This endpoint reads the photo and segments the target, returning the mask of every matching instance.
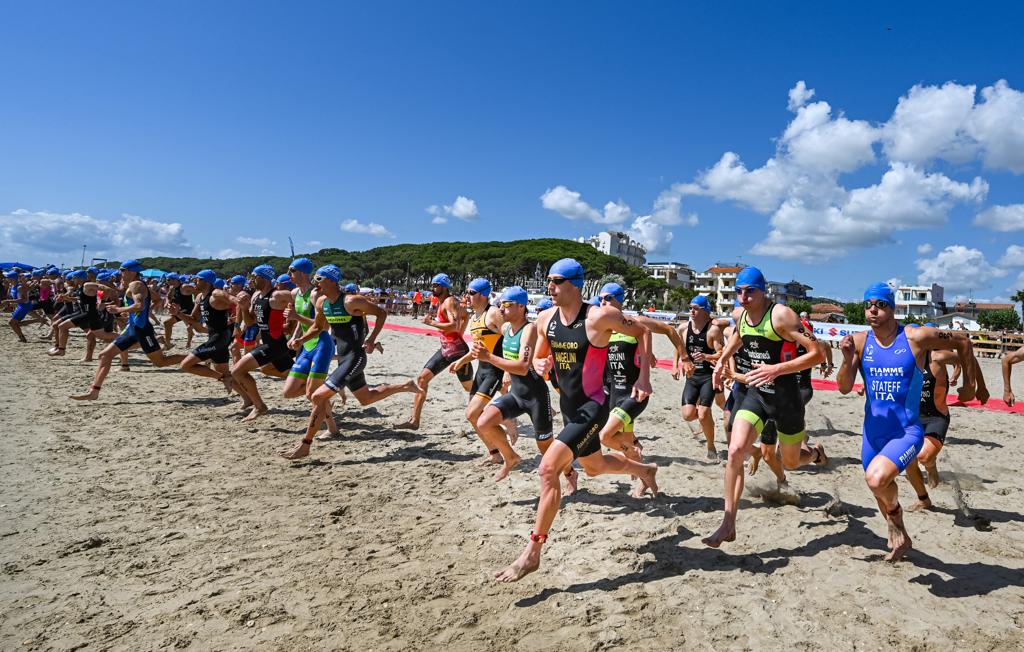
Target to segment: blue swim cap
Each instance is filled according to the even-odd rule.
[[[214,288],[219,289],[223,289],[225,286],[225,282],[222,278],[217,278],[212,284]]]
[[[312,274],[314,269],[314,263],[308,258],[303,257],[294,260],[289,266],[289,268],[307,274]]]
[[[288,274],[283,274],[278,276],[276,280],[277,283],[284,286],[287,289],[294,289],[296,286],[291,280]]]
[[[164,276],[164,280],[173,281],[180,281],[181,279],[180,275],[174,272],[170,272]]]
[[[695,295],[689,303],[690,306],[694,306],[699,308],[709,313],[711,312],[711,306],[709,301],[706,296],[702,295]]]
[[[55,267],[49,267],[46,271],[47,275],[59,275],[60,273],[59,269]]]
[[[489,297],[492,288],[490,283],[487,279],[481,278],[475,278],[467,285],[468,289],[477,292],[485,297]]]
[[[891,308],[895,308],[895,302],[893,289],[886,283],[882,282],[873,284],[866,289],[863,296],[863,300],[866,301],[874,299],[886,302]]]
[[[451,288],[452,282],[448,275],[443,273],[439,273],[432,278],[431,283],[432,285],[436,284],[449,289]]]
[[[599,293],[599,298],[609,294],[613,295],[619,303],[624,303],[624,289],[617,283],[611,282],[613,283],[606,283],[601,289]]]
[[[553,306],[553,300],[549,297],[544,297],[538,302],[537,307],[537,311],[545,310]]]
[[[937,328],[938,326],[933,322],[928,322],[924,324],[924,326],[929,327]]]
[[[582,290],[584,282],[584,270],[581,264],[573,258],[564,258],[553,263],[549,270],[548,276],[559,276],[565,278],[573,285]]]
[[[256,266],[252,271],[252,274],[273,282],[277,276],[272,266],[265,264]]]
[[[335,265],[329,264],[323,266],[316,270],[316,276],[318,276],[338,283],[342,277],[342,271]]]
[[[88,280],[88,272],[85,270],[77,270],[71,273],[71,277],[80,280]]]
[[[215,272],[209,269],[205,269],[196,273],[196,278],[197,278],[211,285],[213,285],[217,279],[217,276]]]
[[[244,286],[246,281],[245,277],[241,275],[236,275],[230,278],[230,284]]]
[[[94,275],[98,275],[100,269],[94,266],[89,266],[91,267],[88,267],[87,272],[90,273]]]
[[[7,278],[16,278],[18,277],[18,273],[12,270],[7,271],[3,275]]]
[[[528,304],[528,294],[526,290],[519,286],[510,286],[503,291],[500,298],[500,302],[513,302],[525,306]]]
[[[101,271],[96,277],[98,281],[106,281],[110,279],[113,275],[108,271]]]
[[[41,269],[36,269],[32,271],[32,276],[35,277],[42,277],[44,274],[44,270],[40,268]]]
[[[751,266],[743,268],[737,275],[735,282],[735,286],[741,286],[752,287],[764,291],[766,290],[766,284],[765,277],[759,269]]]
[[[601,301],[599,296],[595,296],[591,298],[585,303],[591,304],[589,305],[599,306],[601,305]]]
[[[133,272],[141,272],[146,268],[138,260],[134,259],[130,259],[121,263],[120,268],[122,270]]]
[[[358,285],[355,283],[349,283],[344,286],[344,291],[347,293],[358,293],[359,289]]]

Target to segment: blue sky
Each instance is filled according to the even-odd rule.
[[[773,279],[798,278],[822,294],[851,299],[875,279],[938,280],[956,293],[997,299],[1024,285],[1024,109],[1024,57],[1016,30],[1024,12],[1015,4],[967,12],[957,3],[610,3],[240,3],[39,3],[6,4],[0,68],[0,258],[31,258],[28,262],[78,262],[84,243],[91,255],[285,253],[290,235],[299,250],[329,246],[360,250],[386,243],[581,236],[611,227],[632,231],[656,250],[648,259],[683,261],[701,269],[719,260],[757,264]]]

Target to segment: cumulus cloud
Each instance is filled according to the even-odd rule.
[[[815,89],[807,89],[805,82],[801,79],[789,92],[789,100],[788,109],[795,113],[799,108],[803,106],[815,95]]]
[[[997,231],[1004,232],[1024,230],[1024,204],[1014,204],[1012,205],[998,205],[992,206],[976,215],[973,221],[975,225],[982,226]]]
[[[81,247],[86,244],[89,255],[119,259],[157,255],[181,255],[194,253],[194,248],[187,240],[183,226],[178,223],[161,222],[126,213],[115,219],[98,218],[79,213],[68,214],[18,209],[8,214],[0,214],[0,238],[9,254],[44,258],[48,260],[76,260],[81,253]]]
[[[478,219],[479,215],[479,211],[475,201],[459,194],[451,205],[432,205],[427,207],[424,211],[432,216],[432,224],[445,224],[448,220],[446,216],[452,216],[458,219],[469,222]]]
[[[915,85],[905,96],[900,98],[891,118],[882,128],[883,150],[890,159],[922,165],[935,158],[943,158],[959,162],[969,159],[976,150],[976,145],[967,134],[967,126],[974,106],[975,86],[966,86],[949,82],[940,87]]]
[[[540,197],[542,205],[545,209],[551,210],[571,220],[586,219],[598,223],[604,223],[603,215],[582,199],[580,193],[569,189],[562,184],[555,187],[547,189],[544,194]]]
[[[1010,88],[1005,80],[999,80],[995,85],[982,89],[981,94],[983,102],[976,105],[968,125],[967,130],[971,137],[977,141],[983,152],[982,157],[988,167],[996,169],[1007,169],[1017,174],[1024,172],[1024,109],[1024,93]]]
[[[341,230],[346,232],[359,234],[370,235],[378,237],[394,239],[396,236],[384,226],[374,222],[366,223],[362,223],[354,219],[344,220],[340,226]]]
[[[988,287],[994,277],[1007,276],[1006,271],[990,264],[980,250],[959,245],[952,245],[947,247],[933,258],[919,259],[915,263],[919,271],[918,283],[924,285],[935,283],[942,285],[949,294],[964,294],[970,291]]]
[[[215,257],[219,259],[224,259],[237,258],[242,256],[241,252],[235,249],[231,248],[225,248],[218,251]]]
[[[628,230],[629,236],[644,246],[648,254],[665,254],[669,253],[674,235],[666,226],[655,221],[652,216],[640,216],[635,219]]]
[[[917,253],[920,255],[931,253],[933,249],[932,245],[929,243],[924,243],[917,246]]]
[[[831,107],[827,102],[819,101],[798,109],[796,116],[783,134],[782,145],[791,161],[800,168],[826,174],[837,172],[850,172],[873,162],[875,158],[873,147],[878,131],[864,120],[850,120],[841,115],[835,118],[831,117]]]
[[[997,263],[998,266],[1011,268],[1020,267],[1024,267],[1024,246],[1016,245],[1010,245]]]

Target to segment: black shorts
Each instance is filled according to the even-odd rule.
[[[94,314],[84,313],[78,313],[69,320],[76,326],[84,330],[103,330],[103,325],[102,316],[98,313]]]
[[[61,302],[61,305],[57,309],[54,316],[61,319],[66,319],[76,314],[75,308],[75,304],[68,302]]]
[[[40,301],[34,304],[31,310],[42,310],[44,314],[50,316],[56,313],[56,309],[53,299],[48,299],[45,301]]]
[[[709,407],[714,403],[716,390],[714,388],[711,374],[696,374],[687,378],[683,391],[681,405],[696,405]]]
[[[104,311],[101,316],[101,329],[105,332],[113,332],[115,325],[115,317],[111,312]]]
[[[802,403],[805,406],[810,402],[813,397],[813,388],[809,382],[806,384],[799,384],[799,391]]]
[[[424,366],[424,369],[428,369],[435,376],[445,370],[453,363],[465,355],[468,351],[468,346],[463,350],[459,350],[446,357],[440,349],[436,351]],[[471,381],[474,377],[472,363],[468,363],[456,372],[458,379],[462,382]]]
[[[282,338],[275,340],[271,340],[253,349],[250,354],[260,367],[270,364],[279,372],[289,371],[294,363],[295,351],[289,348],[285,340]]]
[[[562,415],[564,426],[557,439],[568,446],[572,452],[574,458],[583,457],[600,451],[601,445],[599,435],[602,428],[606,424],[610,409],[608,400],[602,403],[590,400],[578,408],[571,410],[562,405]]]
[[[633,423],[638,416],[645,410],[648,404],[649,398],[645,398],[642,402],[638,402],[631,397],[631,389],[629,392],[613,388],[609,398],[611,407],[610,414],[616,416],[623,422],[625,432],[633,432]]]
[[[230,354],[229,347],[232,337],[232,330],[225,330],[218,333],[211,334],[206,342],[192,350],[192,354],[202,361],[210,360],[216,364],[226,364],[230,359]]]
[[[785,378],[783,383],[776,381],[774,385],[774,393],[767,393],[758,388],[748,388],[745,392],[742,402],[738,402],[733,413],[734,417],[745,420],[753,425],[762,435],[769,421],[774,421],[779,434],[779,439],[785,444],[799,443],[805,436],[804,406],[795,378]]]
[[[361,348],[357,348],[339,357],[339,364],[325,381],[324,385],[337,392],[344,387],[352,391],[356,391],[366,386],[364,371],[367,361],[367,353]]]
[[[155,332],[151,323],[147,321],[145,325],[141,327],[135,326],[130,323],[124,332],[114,341],[114,345],[121,351],[127,350],[137,343],[145,354],[150,354],[158,351],[162,348],[157,340]]]
[[[478,395],[485,399],[489,400],[496,396],[501,386],[504,371],[488,363],[480,363],[476,372],[470,392],[473,395]]]
[[[497,408],[500,412],[504,420],[514,419],[523,414],[527,414],[533,425],[536,441],[543,441],[552,438],[553,427],[552,410],[549,395],[545,388],[545,392],[523,397],[517,396],[511,392],[493,399],[489,404]]]
[[[947,414],[946,416],[920,416],[919,420],[923,428],[925,437],[930,437],[938,441],[938,443],[944,445],[947,433],[950,423],[950,418]]]

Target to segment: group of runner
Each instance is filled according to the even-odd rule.
[[[303,438],[280,455],[293,460],[308,456],[315,439],[336,437],[341,431],[332,414],[332,400],[347,389],[364,406],[402,392],[412,393],[411,414],[395,428],[418,429],[431,380],[445,370],[456,376],[468,394],[465,416],[484,446],[486,460],[499,466],[493,478],[501,482],[519,463],[517,417],[529,417],[540,456],[540,496],[532,531],[520,556],[495,576],[499,581],[516,581],[537,568],[561,501],[563,478],[567,494],[577,490],[576,464],[589,476],[617,474],[633,477],[632,497],[658,493],[657,465],[645,462],[635,423],[648,404],[654,335],[665,335],[674,347],[673,377],[687,376],[681,399],[683,420],[699,422],[710,459],[718,459],[711,406],[716,403],[725,414],[728,449],[724,466],[724,514],[720,527],[702,541],[713,548],[736,539],[737,514],[746,473],[754,474],[763,459],[784,488],[786,469],[829,464],[823,446],[807,442],[805,408],[813,396],[809,371],[817,366],[826,378],[833,370],[830,347],[815,339],[810,322],[768,297],[764,275],[754,267],[743,268],[736,278],[737,306],[730,316],[716,319],[706,296],[693,297],[687,322],[678,328],[645,316],[622,313],[626,290],[616,283],[604,284],[597,296],[584,300],[584,268],[572,258],[554,262],[546,278],[550,305],[539,304],[535,321],[530,321],[527,290],[514,285],[497,294],[486,278],[473,279],[460,297],[445,273],[431,279],[432,306],[422,323],[439,330],[439,347],[416,377],[397,384],[369,386],[364,373],[369,354],[383,350],[378,340],[389,313],[344,282],[340,268],[298,257],[280,277],[270,265],[257,265],[249,275],[221,279],[210,269],[188,276],[167,275],[162,285],[142,279],[140,261],[128,260],[116,271],[91,268],[64,273],[52,268],[4,275],[13,331],[25,342],[21,326],[34,320],[50,324],[51,356],[64,355],[72,328],[105,342],[91,386],[74,400],[97,400],[114,359],[138,346],[156,367],[178,366],[182,371],[217,381],[242,398],[243,421],[255,420],[268,411],[251,372],[284,379],[282,396],[309,400],[310,414]],[[887,522],[891,562],[900,559],[910,547],[895,479],[904,469],[918,497],[914,510],[931,506],[926,487],[938,484],[936,461],[949,425],[947,365],[963,376],[958,399],[987,401],[988,393],[968,338],[930,327],[906,328],[895,321],[893,289],[879,282],[863,293],[868,330],[844,337],[839,348],[843,358],[836,377],[841,393],[849,393],[859,372],[866,399],[862,451],[865,480]],[[179,322],[208,339],[185,354],[171,354],[173,327]],[[1010,365],[1024,357],[1024,349],[1003,359],[1004,397],[1011,406]],[[556,432],[549,385],[557,391],[561,428]],[[161,323],[154,313],[156,303],[166,303],[169,316]]]

